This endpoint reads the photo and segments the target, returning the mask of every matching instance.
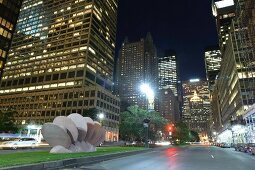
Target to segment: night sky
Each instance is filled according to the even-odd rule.
[[[148,31],[151,32],[158,51],[158,55],[161,56],[166,49],[170,49],[175,50],[180,61],[180,71],[182,80],[187,80],[191,78],[205,78],[204,55],[204,48],[208,46],[213,46],[218,44],[215,20],[212,15],[211,8],[211,0],[119,0],[118,26],[117,35],[117,52],[120,48],[121,44],[126,36],[129,38],[129,41],[136,41],[145,36]]]

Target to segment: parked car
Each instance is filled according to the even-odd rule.
[[[37,147],[38,143],[37,142],[34,138],[17,138],[17,139],[10,141],[4,142],[2,143],[2,147],[3,149],[8,148],[12,149],[23,148],[33,148]]]
[[[238,151],[242,151],[243,152],[245,148],[245,144],[243,143],[237,143],[235,146],[235,150]]]
[[[251,146],[251,154],[254,155],[255,155],[255,146]]]
[[[230,148],[231,146],[231,144],[229,143],[221,143],[221,147],[224,148]]]
[[[252,153],[252,148],[255,148],[255,143],[247,143],[249,144],[245,144],[244,148],[244,152],[251,153]]]

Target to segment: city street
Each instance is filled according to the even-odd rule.
[[[222,148],[207,146],[189,146],[187,147],[174,147],[159,151],[155,151],[143,154],[136,155],[112,160],[99,163],[98,164],[82,166],[76,169],[106,170],[108,169],[111,170],[149,170],[249,170],[254,169],[255,156],[240,152],[236,152],[233,148]]]

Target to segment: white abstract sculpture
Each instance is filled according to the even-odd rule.
[[[96,151],[96,146],[97,146],[104,141],[106,132],[104,128],[101,127],[101,124],[95,121],[88,117],[84,117],[79,114],[75,113],[66,117],[64,116],[59,116],[54,119],[53,123],[45,123],[42,128],[42,134],[44,138],[49,144],[52,148],[50,153],[63,153],[84,152],[92,152]]]

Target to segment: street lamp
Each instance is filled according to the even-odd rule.
[[[154,93],[152,89],[149,84],[143,83],[140,87],[141,92],[144,94],[145,94],[146,98],[146,108],[147,112],[154,109]],[[149,148],[148,140],[149,126],[150,119],[146,118],[143,120],[143,124],[145,129],[145,148]]]
[[[96,116],[98,116],[100,123],[102,123],[102,121],[105,117],[104,113],[100,113]]]

